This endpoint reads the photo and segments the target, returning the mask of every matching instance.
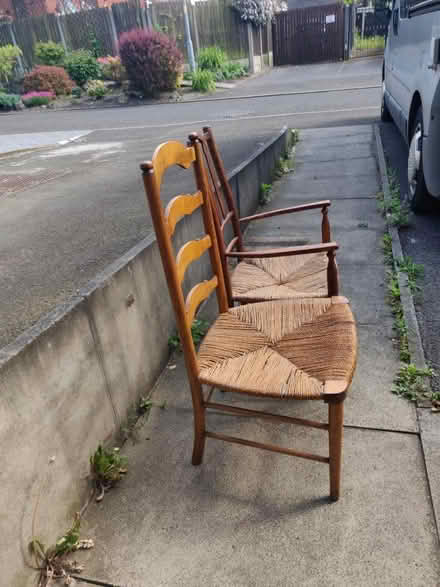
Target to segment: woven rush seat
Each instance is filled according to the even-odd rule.
[[[327,393],[342,393],[347,389],[351,381],[355,365],[356,333],[354,319],[347,300],[341,296],[319,300],[290,300],[249,304],[233,308],[219,316],[202,343],[198,355],[200,369],[199,376],[200,381],[222,389],[254,395],[290,399],[323,399]]]
[[[328,281],[327,277],[328,257],[324,252],[315,254],[301,255],[290,257],[281,257],[246,259],[239,263],[233,271],[231,277],[232,295],[233,301],[248,302],[263,300],[301,298],[321,298],[328,296]]]

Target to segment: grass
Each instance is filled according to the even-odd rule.
[[[354,48],[359,50],[363,50],[384,49],[385,45],[385,37],[378,35],[367,37],[362,38],[360,34],[356,31],[354,42]]]

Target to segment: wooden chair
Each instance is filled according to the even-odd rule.
[[[203,155],[209,172],[210,186],[214,196],[214,218],[230,307],[234,302],[247,303],[274,299],[313,298],[337,296],[339,291],[337,266],[335,259],[336,243],[330,241],[331,236],[328,215],[328,208],[332,202],[326,200],[269,211],[240,218],[238,213],[219,150],[210,127],[204,127],[202,134],[192,133],[189,138],[190,144],[201,140]],[[321,210],[322,216],[321,228],[322,244],[247,251],[245,247],[241,227],[249,222],[286,214],[297,213],[315,209]],[[229,223],[232,225],[233,237],[229,244],[225,244],[225,231]],[[241,262],[231,271],[229,261],[233,258]]]
[[[152,160],[141,165],[145,187],[171,298],[175,312],[191,390],[194,415],[194,442],[192,464],[199,465],[202,460],[206,437],[327,463],[330,470],[330,495],[333,500],[339,499],[343,424],[343,402],[353,375],[356,358],[356,337],[354,319],[346,299],[338,296],[324,299],[279,300],[229,307],[209,197],[208,182],[198,142],[188,148],[178,142],[169,142],[158,146]],[[205,416],[208,409],[311,427],[327,431],[329,436],[329,456],[323,456],[223,434],[207,429]],[[329,423],[324,423],[249,409],[211,400],[214,388],[260,398],[275,398],[281,400],[322,400],[328,404]],[[175,196],[164,211],[161,203],[160,192],[163,173],[173,164],[187,169],[194,165],[197,187],[195,194]],[[191,325],[198,307],[215,289],[219,315],[209,330],[197,354],[191,335]],[[174,256],[172,240],[176,225],[182,217],[191,213],[201,208],[206,234],[199,239],[186,242]],[[187,267],[205,252],[209,251],[213,277],[194,286],[185,298],[181,286]],[[203,383],[212,387],[208,394],[204,394]]]

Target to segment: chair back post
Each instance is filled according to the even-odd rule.
[[[215,198],[210,187],[209,180],[207,184],[210,206],[211,204],[212,214],[220,257],[228,301],[229,307],[233,306],[232,284],[231,283],[228,267],[228,262],[225,253],[225,249],[223,232],[220,221],[219,210],[215,207],[220,205],[219,197]],[[196,158],[203,152],[203,147],[207,148],[207,146],[195,131],[188,136],[189,142],[187,143],[195,148]],[[195,145],[197,141],[201,144],[202,149],[196,149]],[[206,160],[210,154],[205,154]],[[215,182],[215,177],[211,179]],[[202,167],[204,159],[202,159]]]
[[[199,370],[197,358],[192,338],[190,326],[187,321],[185,311],[185,302],[178,275],[170,238],[167,232],[164,214],[160,196],[160,188],[154,172],[153,162],[149,161],[141,164],[144,185],[156,234],[158,245],[165,271],[165,275],[170,293],[171,300],[174,308],[180,338],[183,349],[192,390],[195,382],[200,388],[200,399],[194,398],[198,404],[202,399],[202,391],[197,377]]]
[[[209,253],[212,267],[214,272],[218,279],[218,284],[216,290],[219,312],[222,313],[228,311],[229,307],[229,298],[226,287],[224,270],[220,255],[217,231],[214,222],[213,204],[205,167],[203,163],[203,156],[201,143],[199,138],[194,138],[193,143],[193,147],[195,151],[195,158],[194,167],[198,189],[202,192],[204,200],[202,207],[202,213],[206,232],[211,237],[212,245],[209,249]]]
[[[243,251],[244,249],[243,241],[239,219],[238,211],[234,199],[230,185],[228,181],[225,169],[213,135],[211,127],[205,126],[203,130],[212,158],[227,204],[228,209],[234,213],[231,220],[234,232],[237,239],[237,247],[239,251]]]

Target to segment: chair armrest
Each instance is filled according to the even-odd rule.
[[[245,251],[236,252],[232,251],[226,251],[225,256],[241,259],[250,258],[262,258],[286,256],[309,254],[313,254],[323,252],[336,251],[340,246],[335,242],[328,242],[330,243],[325,243],[313,245],[304,245],[293,247],[285,247],[274,249],[265,249]]]
[[[274,216],[292,213],[305,211],[315,209],[323,209],[327,208],[332,204],[328,199],[323,201],[316,202],[295,206],[274,210],[261,213],[245,217],[239,219],[240,222],[245,222],[255,220],[262,219]]]

